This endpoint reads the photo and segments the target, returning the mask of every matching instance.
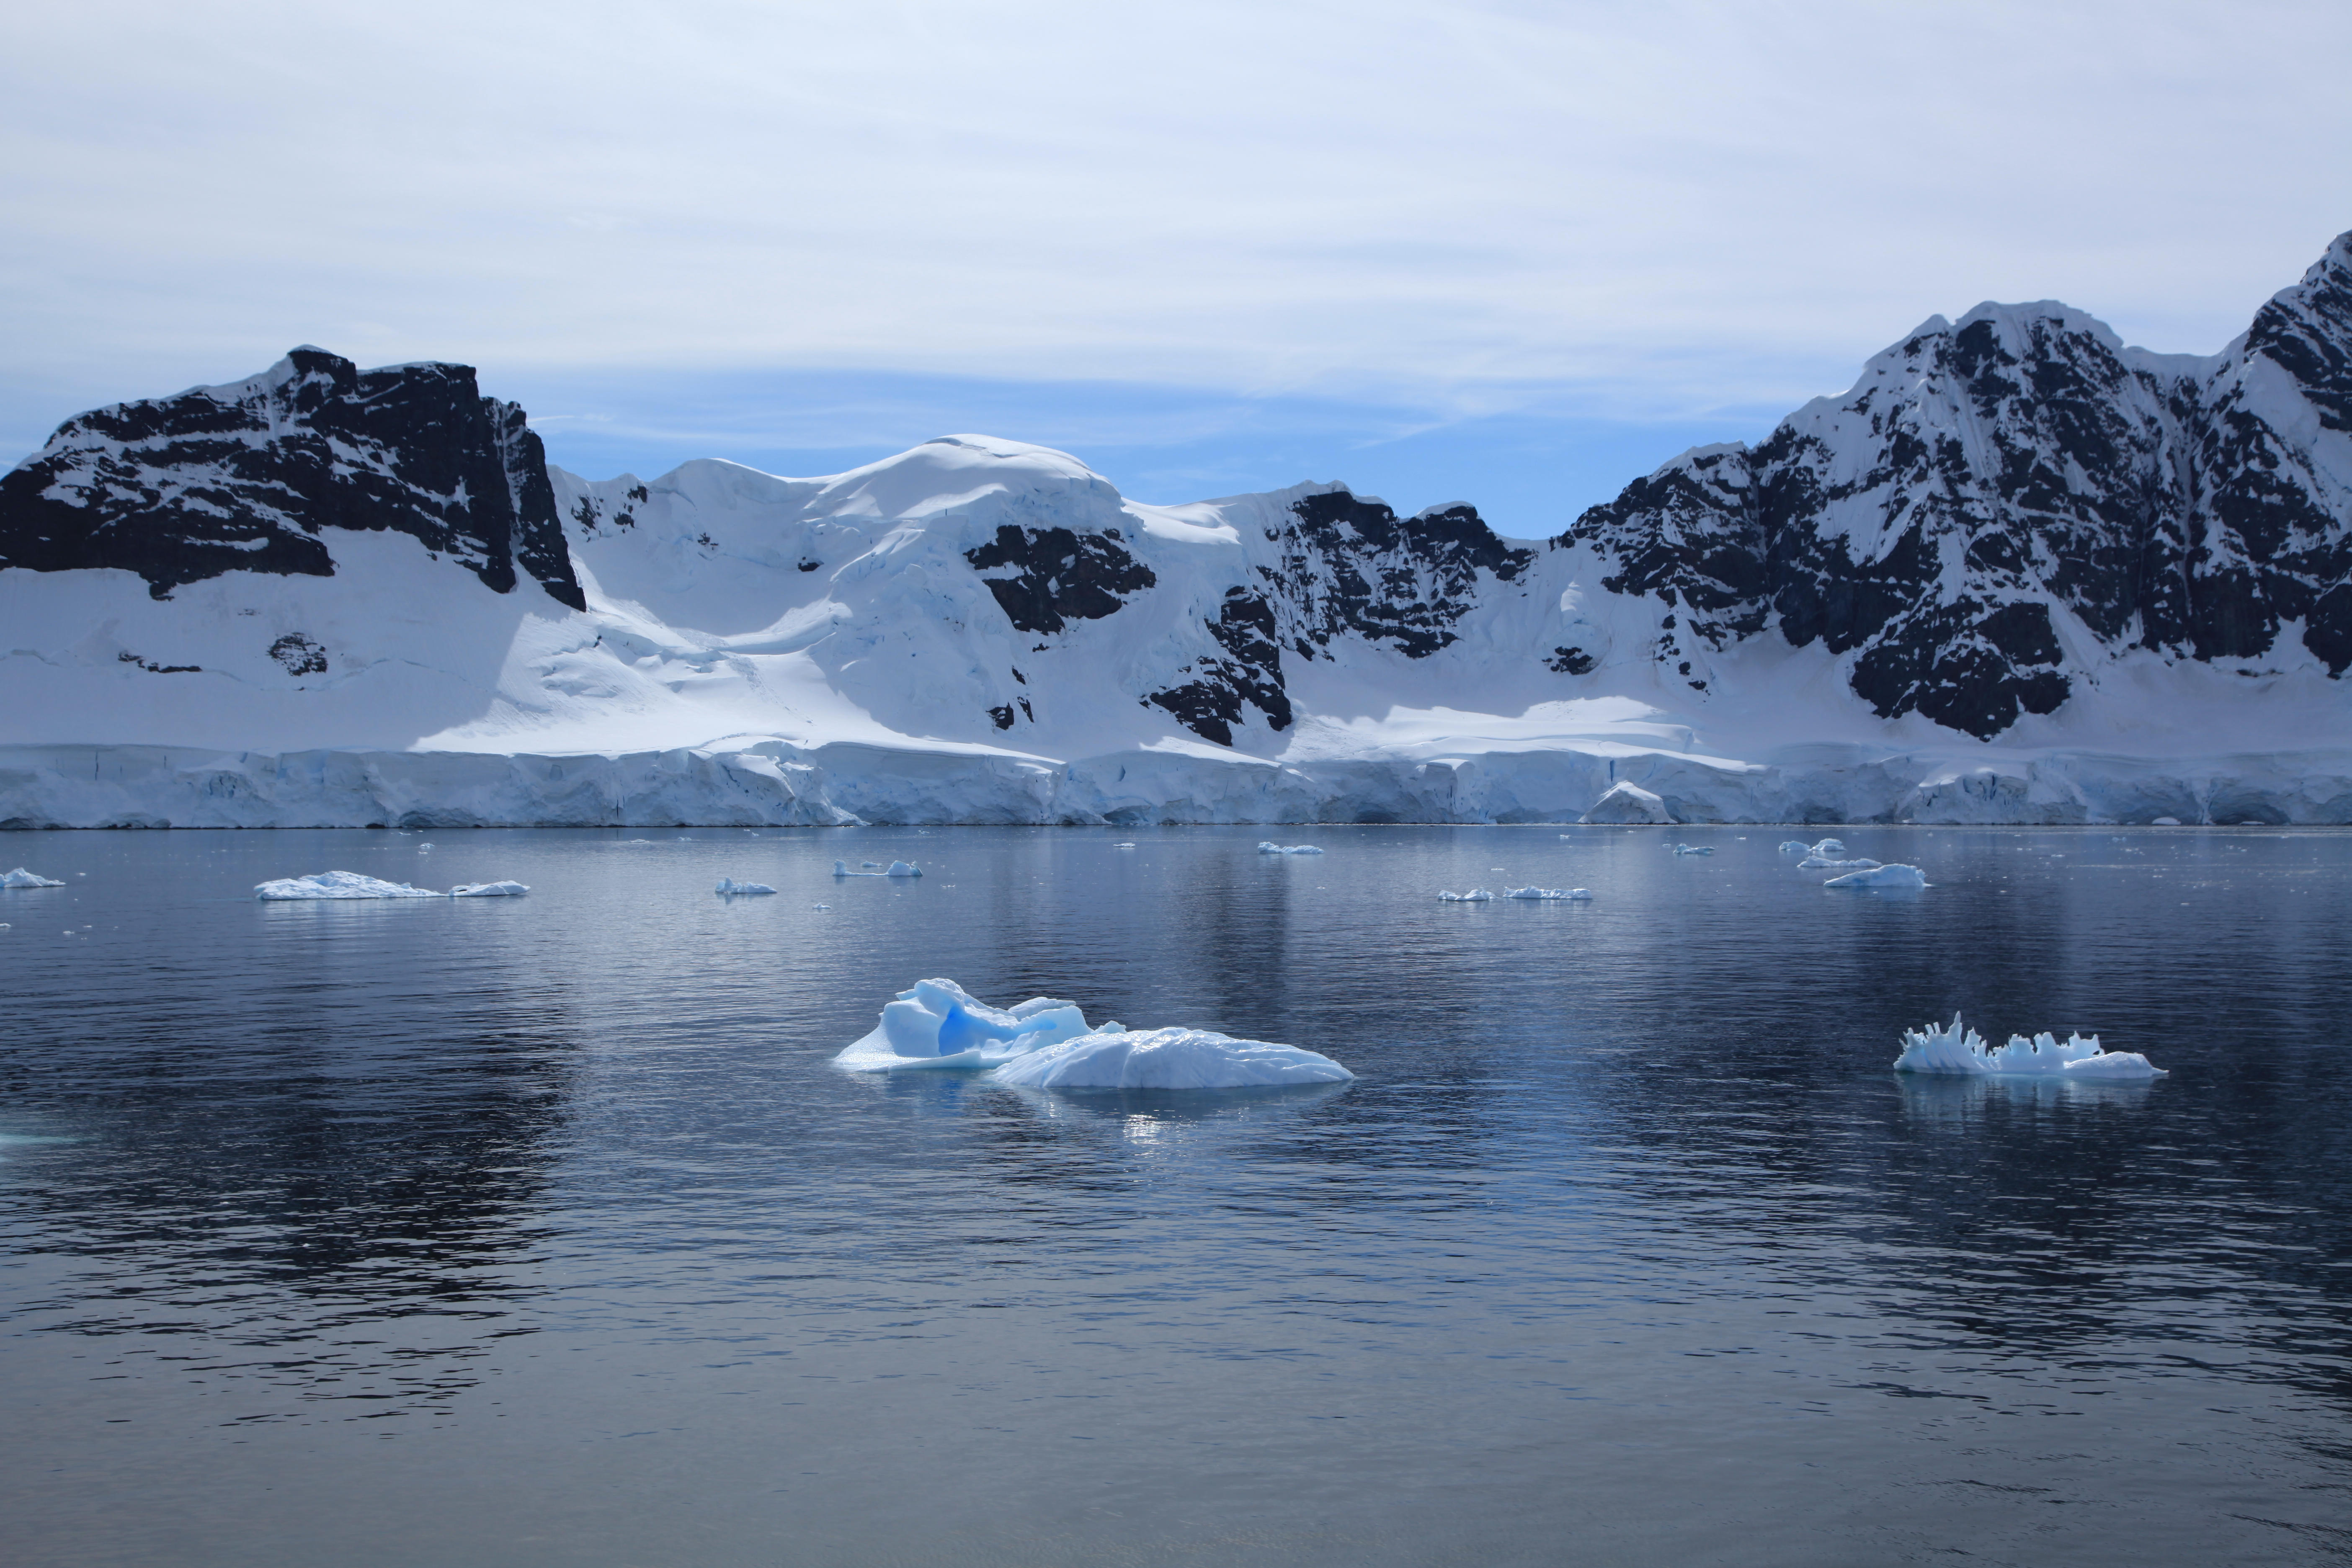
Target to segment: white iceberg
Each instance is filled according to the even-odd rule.
[[[1586,824],[1671,825],[1676,821],[1660,795],[1627,782],[1619,782],[1606,790],[1580,818]]]
[[[975,1068],[993,1067],[1014,1057],[1091,1032],[1078,1006],[1066,1001],[1037,997],[1002,1011],[980,1002],[950,979],[921,980],[884,1008],[877,1027],[846,1047],[834,1059],[842,1067],[865,1072],[911,1068]]]
[[[1328,1057],[1286,1045],[1236,1038],[1214,1032],[1180,1027],[1093,1033],[1021,1055],[995,1069],[997,1081],[1034,1088],[1144,1089],[1218,1089],[1339,1082],[1353,1079],[1354,1074]]]
[[[512,879],[493,882],[472,884],[459,884],[452,888],[448,896],[454,898],[504,897],[521,896],[530,892],[527,886]]]
[[[1799,866],[1798,869],[1829,869],[1859,870],[1878,868],[1883,863],[1868,858],[1835,859],[1809,855]]]
[[[860,877],[919,878],[923,874],[919,867],[903,860],[893,860],[885,870],[877,868],[879,862],[866,861],[862,863],[863,869],[851,871],[845,861],[837,859],[835,863],[833,874],[835,878]]]
[[[1704,846],[1696,847],[1678,843],[1672,846],[1672,852],[1678,856],[1711,856],[1716,852],[1712,847]]]
[[[0,877],[0,888],[20,889],[66,886],[62,880],[45,878],[20,867]]]
[[[2058,1076],[2069,1081],[2141,1082],[2167,1075],[2139,1053],[2104,1051],[2097,1037],[2073,1034],[2063,1045],[2046,1031],[2031,1039],[2014,1035],[2006,1046],[1990,1049],[1957,1015],[1948,1029],[1931,1024],[1924,1030],[1904,1030],[1903,1050],[1894,1065],[1897,1071],[1946,1076],[2016,1075]]]
[[[1812,852],[1812,847],[1801,841],[1793,839],[1781,842],[1778,847],[1781,854],[1796,854],[1801,856],[1810,856]]]
[[[267,881],[255,887],[257,899],[264,900],[365,900],[443,897],[440,892],[342,870],[330,870],[320,874]]]
[[[713,889],[716,894],[726,896],[746,896],[774,895],[778,890],[772,886],[752,882],[739,882],[730,878],[722,878]]]
[[[1824,858],[1834,858],[1843,857],[1846,853],[1846,848],[1842,840],[1832,837],[1826,837],[1807,847],[1808,856]]]
[[[1491,890],[1475,888],[1467,892],[1458,893],[1442,890],[1437,897],[1442,901],[1465,902],[1470,901],[1491,901],[1495,896]]]
[[[1270,841],[1261,841],[1256,847],[1259,854],[1265,855],[1320,855],[1325,852],[1318,847],[1308,845],[1300,845],[1286,847],[1277,845]]]
[[[1580,888],[1564,889],[1546,889],[1531,886],[1517,889],[1507,889],[1506,896],[1511,900],[1541,900],[1585,901],[1591,900],[1593,896],[1589,889]]]
[[[1929,885],[1920,868],[1904,864],[1890,864],[1853,871],[1827,879],[1822,885],[1826,888],[1922,888]]]
[[[920,980],[884,1008],[877,1027],[837,1054],[835,1064],[851,1070],[992,1069],[1000,1080],[1043,1088],[1220,1089],[1348,1080],[1354,1075],[1328,1058],[1292,1047],[1178,1027],[1129,1031],[1115,1021],[1090,1028],[1078,1006],[1065,1000],[1038,997],[1001,1011],[980,1002],[950,979]]]

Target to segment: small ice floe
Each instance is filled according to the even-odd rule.
[[[449,896],[453,898],[510,897],[526,895],[530,890],[525,885],[512,879],[476,884],[458,884],[451,889]]]
[[[2167,816],[2153,818],[2150,826],[2181,826],[2179,819]]]
[[[331,870],[313,875],[267,881],[256,887],[256,897],[263,900],[433,898],[445,896],[436,891],[341,870]]]
[[[60,887],[66,885],[63,880],[46,878],[20,867],[0,876],[0,889],[22,889]]]
[[[1522,888],[1507,889],[1506,897],[1512,900],[1554,901],[1590,901],[1593,896],[1590,889],[1582,888],[1562,889],[1547,889],[1530,886]]]
[[[2096,1036],[2085,1037],[2074,1033],[2063,1045],[2046,1031],[2031,1038],[2013,1035],[2006,1046],[1991,1049],[1956,1016],[1948,1029],[1931,1024],[1924,1030],[1904,1030],[1902,1052],[1894,1065],[1897,1071],[1936,1075],[2034,1075],[2063,1078],[2068,1081],[2144,1082],[2167,1074],[2139,1053],[2104,1051]]]
[[[1714,847],[1705,846],[1696,847],[1678,843],[1672,846],[1672,852],[1678,856],[1712,856],[1715,852]]]
[[[1801,841],[1791,839],[1781,842],[1778,847],[1779,852],[1784,854],[1794,854],[1806,857],[1811,854],[1812,847]]]
[[[1465,902],[1490,901],[1496,897],[1491,890],[1475,888],[1467,892],[1458,893],[1442,890],[1437,897],[1442,901]]]
[[[818,912],[829,912],[832,907],[828,904],[820,902],[813,905],[812,910]]]
[[[778,890],[771,886],[754,882],[739,882],[730,878],[722,878],[714,889],[714,893],[724,896],[747,896],[773,895]]]
[[[1097,1032],[1029,1052],[999,1067],[993,1075],[998,1081],[1034,1088],[1144,1089],[1224,1089],[1348,1081],[1355,1075],[1328,1057],[1286,1045],[1236,1038],[1214,1032],[1180,1027]]]
[[[855,871],[848,868],[845,861],[836,859],[833,873],[835,878],[864,877],[919,878],[923,874],[919,867],[903,860],[894,860],[885,868],[880,868],[880,863],[872,861],[862,862],[862,868]]]
[[[1799,866],[1800,870],[1821,869],[1864,870],[1879,868],[1883,863],[1868,858],[1835,859],[1809,855]]]
[[[1138,846],[1133,842],[1119,842],[1111,846],[1116,849],[1134,849]]]
[[[1822,886],[1833,889],[1894,888],[1923,888],[1930,885],[1919,868],[1904,864],[1889,864],[1853,871],[1827,879]]]
[[[1114,1021],[1092,1029],[1075,1003],[1039,996],[1003,1010],[988,1007],[949,979],[923,980],[885,1006],[877,1027],[840,1052],[835,1064],[851,1070],[993,1069],[998,1079],[1040,1088],[1231,1089],[1348,1080],[1353,1075],[1330,1058],[1296,1047],[1180,1027],[1131,1031]]]
[[[1257,852],[1262,855],[1285,855],[1288,856],[1320,855],[1325,852],[1318,847],[1310,845],[1280,846],[1269,841],[1261,841],[1257,846]]]

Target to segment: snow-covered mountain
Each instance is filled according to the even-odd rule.
[[[949,437],[846,475],[793,480],[715,460],[593,483],[544,465],[520,410],[481,396],[463,366],[365,371],[309,348],[253,380],[83,415],[0,482],[0,824],[1348,820],[2352,820],[2352,235],[2215,357],[2150,355],[2063,305],[1981,306],[1953,324],[1937,318],[1872,362],[1852,393],[1800,409],[1762,445],[1687,452],[1547,542],[1501,540],[1465,505],[1406,516],[1331,483],[1170,508],[1134,501],[1066,453],[980,436]]]

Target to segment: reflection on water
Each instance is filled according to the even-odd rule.
[[[1248,830],[773,834],[440,834],[433,880],[526,880],[527,900],[259,907],[252,882],[329,867],[413,877],[418,839],[401,834],[18,835],[26,861],[72,882],[1,935],[0,1367],[20,1416],[0,1438],[15,1553],[26,1563],[1219,1563],[1885,1562],[1961,1552],[1999,1562],[2341,1561],[2352,1406],[2346,835],[1853,830],[1850,852],[1926,866],[1929,889],[1825,893],[1758,833],[1706,832],[1714,858],[1667,857],[1649,831],[1323,829],[1321,858],[1257,857]],[[891,994],[930,973],[992,997],[1056,994],[1139,1026],[1178,1022],[1328,1051],[1360,1079],[1253,1095],[1042,1093],[948,1074],[844,1075],[826,1063]],[[2174,1070],[2155,1085],[1897,1078],[1897,1031],[1961,1009],[1990,1034],[2081,1027]],[[1594,888],[1591,905],[1436,903],[1502,865],[1512,880]],[[922,884],[834,886],[841,857],[923,859]],[[778,900],[712,899],[720,874],[782,887]]]

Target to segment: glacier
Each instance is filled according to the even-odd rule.
[[[1793,412],[1762,446],[1694,448],[1545,540],[1507,541],[1458,503],[1405,515],[1334,481],[1172,505],[1131,498],[1070,453],[989,435],[944,436],[845,474],[792,479],[708,458],[655,476],[590,479],[546,465],[519,408],[482,396],[465,366],[357,367],[307,347],[257,377],[79,416],[0,483],[0,827],[1306,824],[1309,823],[2285,824],[2352,823],[2352,235],[2214,356],[2150,355],[2071,308],[2041,301],[1934,318],[1866,364],[1853,390]]]
[[[2146,1082],[2168,1073],[2153,1067],[2142,1053],[2105,1051],[2096,1037],[2072,1036],[2062,1045],[2048,1032],[2029,1038],[2014,1036],[2003,1047],[1990,1047],[1956,1015],[1948,1028],[1932,1023],[1923,1029],[1903,1031],[1903,1048],[1895,1064],[1896,1071],[1950,1076],[2024,1075],[2063,1078],[2066,1081]]]

